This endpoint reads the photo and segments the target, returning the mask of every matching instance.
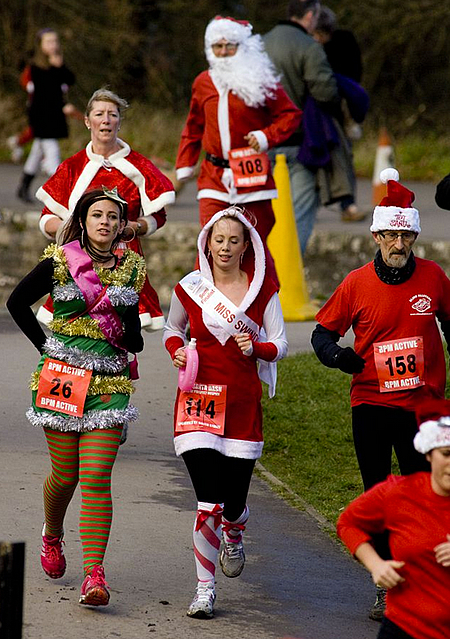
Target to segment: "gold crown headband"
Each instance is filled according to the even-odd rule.
[[[119,196],[117,186],[113,187],[110,191],[106,186],[102,185],[102,188],[104,195],[113,200],[120,203],[127,205],[127,201],[123,199]]]

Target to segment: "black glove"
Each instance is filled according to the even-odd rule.
[[[349,374],[360,373],[363,371],[365,364],[365,360],[361,357],[350,347],[347,347],[340,350],[336,355],[336,366],[342,371]]]

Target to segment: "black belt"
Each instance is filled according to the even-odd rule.
[[[221,158],[213,154],[207,153],[206,154],[206,160],[210,162],[214,165],[223,168],[229,168],[230,166],[229,162],[227,159]]]

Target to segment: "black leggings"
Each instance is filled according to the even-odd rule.
[[[396,408],[363,404],[352,408],[352,414],[353,436],[356,453],[365,491],[380,482],[385,480],[391,472],[392,451],[394,448],[402,475],[407,475],[420,471],[429,471],[430,467],[424,455],[417,452],[413,445],[413,440],[418,428],[415,413]]]
[[[229,521],[236,521],[244,511],[251,479],[256,460],[228,457],[212,449],[196,449],[185,452],[182,456],[190,476],[198,501],[213,503],[224,503],[223,515]]]
[[[384,616],[381,626],[377,639],[416,639],[403,630],[391,621]]]

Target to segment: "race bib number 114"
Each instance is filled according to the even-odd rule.
[[[183,391],[180,392],[177,405],[176,428],[176,432],[179,433],[190,431],[197,431],[210,432],[217,435],[223,435],[224,431],[226,404],[226,397],[227,385],[219,385],[195,383],[191,392]]]

